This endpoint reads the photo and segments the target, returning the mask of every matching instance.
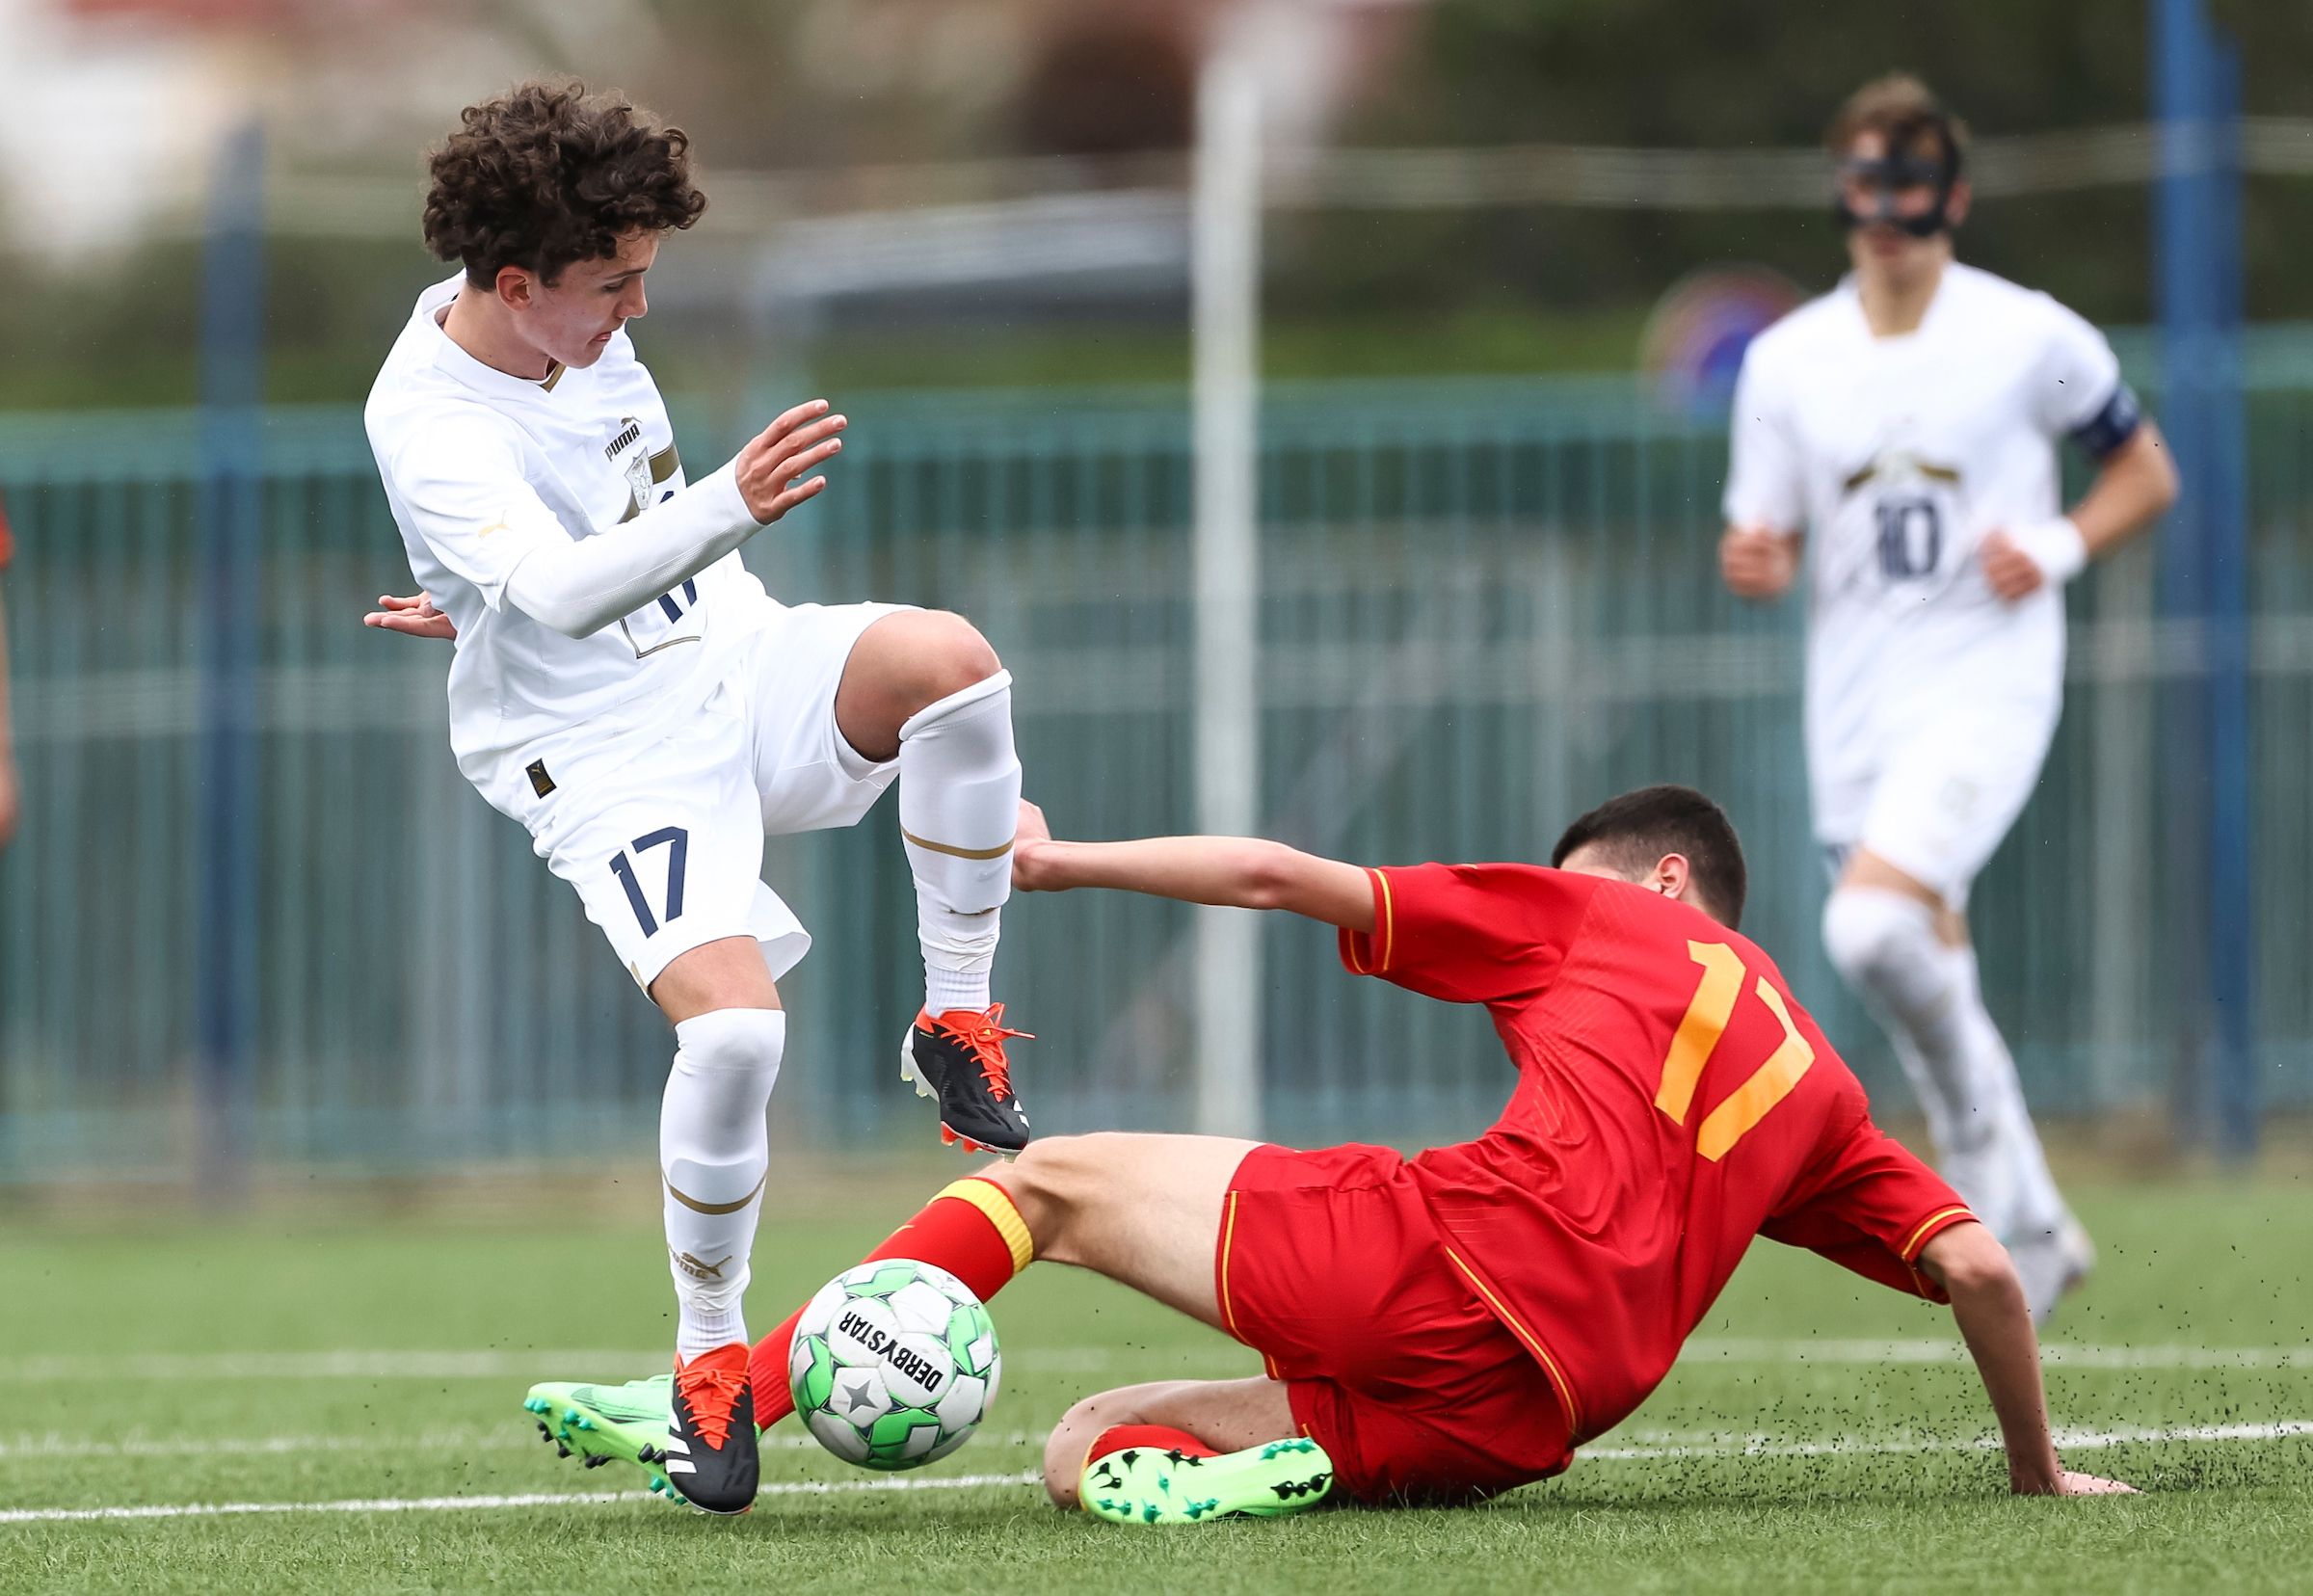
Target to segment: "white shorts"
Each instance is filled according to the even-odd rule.
[[[792,969],[810,948],[811,939],[793,913],[760,879],[764,838],[855,824],[896,777],[897,760],[872,763],[850,747],[836,725],[835,699],[842,672],[857,638],[874,621],[908,605],[795,606],[733,651],[726,675],[700,709],[654,741],[626,738],[600,753],[565,753],[545,770],[552,790],[526,801],[522,819],[553,872],[570,881],[635,980],[646,991],[675,957],[712,941],[750,935],[760,944],[774,980]]]
[[[1849,762],[1850,775],[1816,781],[1817,834],[1838,862],[1859,844],[1939,893],[1954,910],[1964,909],[1970,887],[2016,820],[2038,782],[2061,705],[2041,705],[2011,699],[1942,706],[1908,726],[1884,732],[1871,760]]]

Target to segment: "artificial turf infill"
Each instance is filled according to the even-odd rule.
[[[2305,1590],[2313,1578],[2313,1196],[2296,1182],[2085,1189],[2079,1203],[2104,1252],[2099,1273],[2052,1326],[2049,1384],[2069,1464],[2147,1487],[2138,1499],[2059,1502],[2008,1498],[1983,1398],[1942,1310],[1905,1300],[1805,1255],[1761,1242],[1661,1392],[1563,1476],[1477,1509],[1322,1512],[1289,1521],[1140,1532],[1056,1511],[1027,1483],[1043,1432],[1076,1396],[1140,1378],[1257,1371],[1245,1348],[1081,1272],[1047,1265],[1018,1281],[994,1306],[1008,1360],[1002,1397],[981,1435],[946,1463],[891,1483],[845,1467],[785,1424],[764,1452],[770,1491],[745,1520],[713,1522],[653,1501],[627,1500],[640,1476],[556,1460],[518,1405],[530,1379],[642,1374],[668,1335],[669,1288],[654,1225],[495,1222],[176,1221],[146,1230],[18,1224],[0,1232],[1,1508],[16,1513],[200,1505],[294,1510],[0,1524],[0,1590],[367,1591],[580,1589],[1296,1592],[1556,1590]],[[751,1301],[764,1324],[884,1235],[920,1194],[900,1186],[841,1219],[765,1225]],[[321,1510],[332,1503],[561,1497],[616,1499]],[[533,1367],[561,1348],[617,1367]],[[959,1488],[861,1489],[972,1477]]]

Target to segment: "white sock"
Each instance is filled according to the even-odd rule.
[[[784,1053],[785,1016],[778,1010],[723,1009],[697,1016],[676,1025],[678,1047],[662,1101],[661,1144],[664,1222],[679,1311],[677,1349],[684,1361],[734,1341],[747,1341],[742,1303],[750,1276],[749,1260],[768,1168],[767,1104]]]
[[[899,817],[917,894],[919,937],[926,971],[926,1007],[935,1015],[953,1008],[984,1009],[990,1005],[990,973],[1000,934],[1000,907],[1009,895],[1012,841],[1016,834],[1022,779],[1011,725],[1011,677],[1002,671],[911,716],[900,730]]]
[[[1971,1076],[1986,1102],[1996,1105],[1998,1159],[2009,1204],[2006,1229],[1999,1233],[2005,1244],[2056,1236],[2069,1212],[2054,1181],[2023,1094],[2012,1056],[1981,997],[1979,963],[1971,945],[1944,949],[1959,997],[1958,1007],[1971,1058]]]
[[[1878,889],[1841,887],[1827,899],[1823,917],[1824,946],[1831,960],[1887,1031],[1924,1107],[1944,1176],[1981,1221],[2002,1235],[2014,1208],[2012,1168],[2002,1142],[2007,1105],[1995,1089],[1987,1094],[1980,1080],[1983,1031],[1997,1044],[1997,1032],[1935,932],[1933,911],[1914,897]]]

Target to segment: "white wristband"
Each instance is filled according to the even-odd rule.
[[[2059,518],[2049,521],[2008,530],[2009,539],[2038,569],[2048,585],[2060,588],[2086,568],[2088,558],[2087,546],[2076,524],[2067,518]]]

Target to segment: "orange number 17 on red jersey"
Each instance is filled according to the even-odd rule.
[[[1702,1073],[1715,1050],[1741,996],[1745,969],[1739,955],[1726,944],[1688,942],[1689,955],[1703,972],[1665,1058],[1655,1105],[1683,1127]],[[1705,1117],[1697,1132],[1697,1151],[1703,1157],[1716,1162],[1793,1088],[1815,1061],[1812,1049],[1796,1029],[1782,996],[1762,976],[1752,988],[1781,1024],[1783,1041],[1757,1070]]]

